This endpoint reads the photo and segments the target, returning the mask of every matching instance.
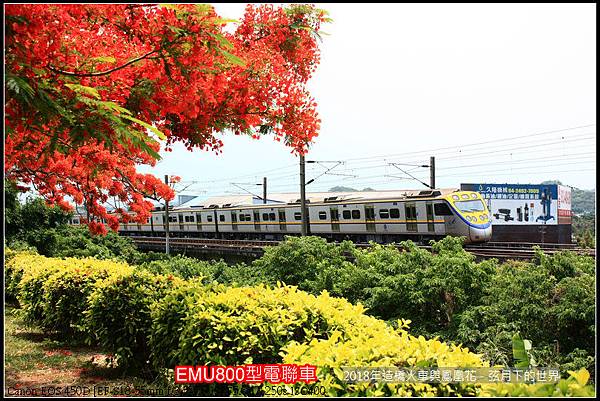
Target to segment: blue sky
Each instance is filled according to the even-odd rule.
[[[596,4],[318,4],[329,12],[334,22],[324,27],[321,64],[308,86],[317,100],[322,123],[321,131],[306,159],[324,162],[307,165],[307,179],[315,178],[338,161],[343,162],[310,184],[308,191],[327,190],[336,185],[382,189],[425,188],[391,163],[398,163],[403,170],[425,182],[429,181],[429,171],[417,165],[429,164],[429,156],[436,156],[437,187],[457,187],[463,182],[537,183],[549,179],[558,179],[569,185],[585,189],[595,188],[596,86]],[[262,191],[256,184],[268,176],[270,192],[293,192],[298,190],[298,159],[282,144],[267,137],[257,140],[225,133],[219,135],[225,144],[220,155],[202,151],[189,152],[179,145],[153,168],[142,166],[140,170],[158,175],[175,174],[182,177],[186,191],[204,195],[244,193],[240,186],[251,192]],[[245,4],[215,4],[216,11],[227,18],[240,18]]]

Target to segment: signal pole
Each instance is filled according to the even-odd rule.
[[[165,223],[166,221],[165,228],[165,238],[166,250],[166,254],[169,255],[169,201],[165,199]],[[169,177],[170,176],[166,175],[164,176],[165,184],[169,185]]]
[[[266,204],[267,202],[267,177],[263,177],[263,204]]]
[[[305,156],[301,154],[300,157],[300,188],[301,210],[301,235],[306,237],[307,233],[307,226],[306,205],[305,182]]]
[[[431,189],[435,189],[435,158],[436,157],[432,156],[430,158],[430,187]]]

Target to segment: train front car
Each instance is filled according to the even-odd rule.
[[[462,236],[466,237],[466,243],[486,242],[491,240],[492,230],[490,213],[484,200],[479,193],[470,191],[458,191],[447,195],[445,199],[448,203],[455,217],[447,222],[447,233],[451,235]]]

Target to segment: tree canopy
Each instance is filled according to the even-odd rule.
[[[49,203],[69,209],[68,197],[85,206],[90,216],[89,226],[93,232],[104,233],[103,219],[115,231],[120,221],[146,222],[152,207],[148,199],[172,199],[174,194],[170,186],[150,174],[141,174],[136,171],[137,164],[155,165],[162,142],[167,152],[175,142],[183,142],[188,149],[219,150],[223,143],[215,134],[226,131],[258,137],[270,134],[301,154],[317,135],[320,123],[315,102],[305,86],[318,65],[320,58],[318,43],[321,24],[329,21],[325,11],[306,5],[275,7],[271,5],[248,5],[234,32],[226,30],[229,21],[217,15],[212,6],[195,4],[12,4],[5,7],[5,174],[23,190],[33,189]],[[108,213],[105,204],[114,202],[116,213]]]

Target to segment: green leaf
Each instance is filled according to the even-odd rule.
[[[10,90],[18,94],[23,93],[30,99],[34,97],[34,92],[33,88],[29,85],[27,81],[20,77],[13,75],[7,75],[6,80],[6,87]]]
[[[91,96],[97,99],[101,99],[100,95],[95,88],[77,84],[65,84],[65,86],[74,91],[81,94],[86,94]]]
[[[121,117],[139,124],[150,130],[161,139],[164,140],[166,139],[166,135],[159,130],[155,127],[150,124],[147,123],[134,117],[127,115],[122,115]]]
[[[211,5],[207,4],[196,4],[195,7],[196,8],[196,12],[203,15],[209,13],[213,8]]]
[[[100,57],[95,57],[91,59],[99,62],[114,63],[116,62],[116,59],[114,57],[110,56],[98,56]]]
[[[169,9],[178,10],[178,5],[176,4],[164,3],[160,3],[159,6],[163,8]]]
[[[101,101],[97,103],[99,104],[98,105],[102,106],[112,111],[115,111],[121,114],[132,115],[132,114],[128,109],[124,108],[113,102],[107,101]]]
[[[233,48],[233,44],[226,38],[221,34],[218,33],[214,34],[210,33],[210,35],[218,41],[220,46],[230,49]]]
[[[241,66],[246,66],[245,61],[244,61],[238,57],[222,49],[219,49],[219,50],[227,59],[227,60],[233,64]]]
[[[513,357],[515,361],[515,367],[521,368],[525,368],[529,367],[529,357],[526,349],[524,340],[521,337],[519,333],[515,333],[517,334],[513,335],[512,342]]]
[[[312,31],[312,28],[308,26],[304,25],[297,24],[293,24],[289,26],[291,27],[289,28],[298,29],[302,29],[310,31]]]
[[[212,21],[217,24],[232,23],[238,23],[239,21],[235,19],[217,18],[219,17],[215,18]]]

